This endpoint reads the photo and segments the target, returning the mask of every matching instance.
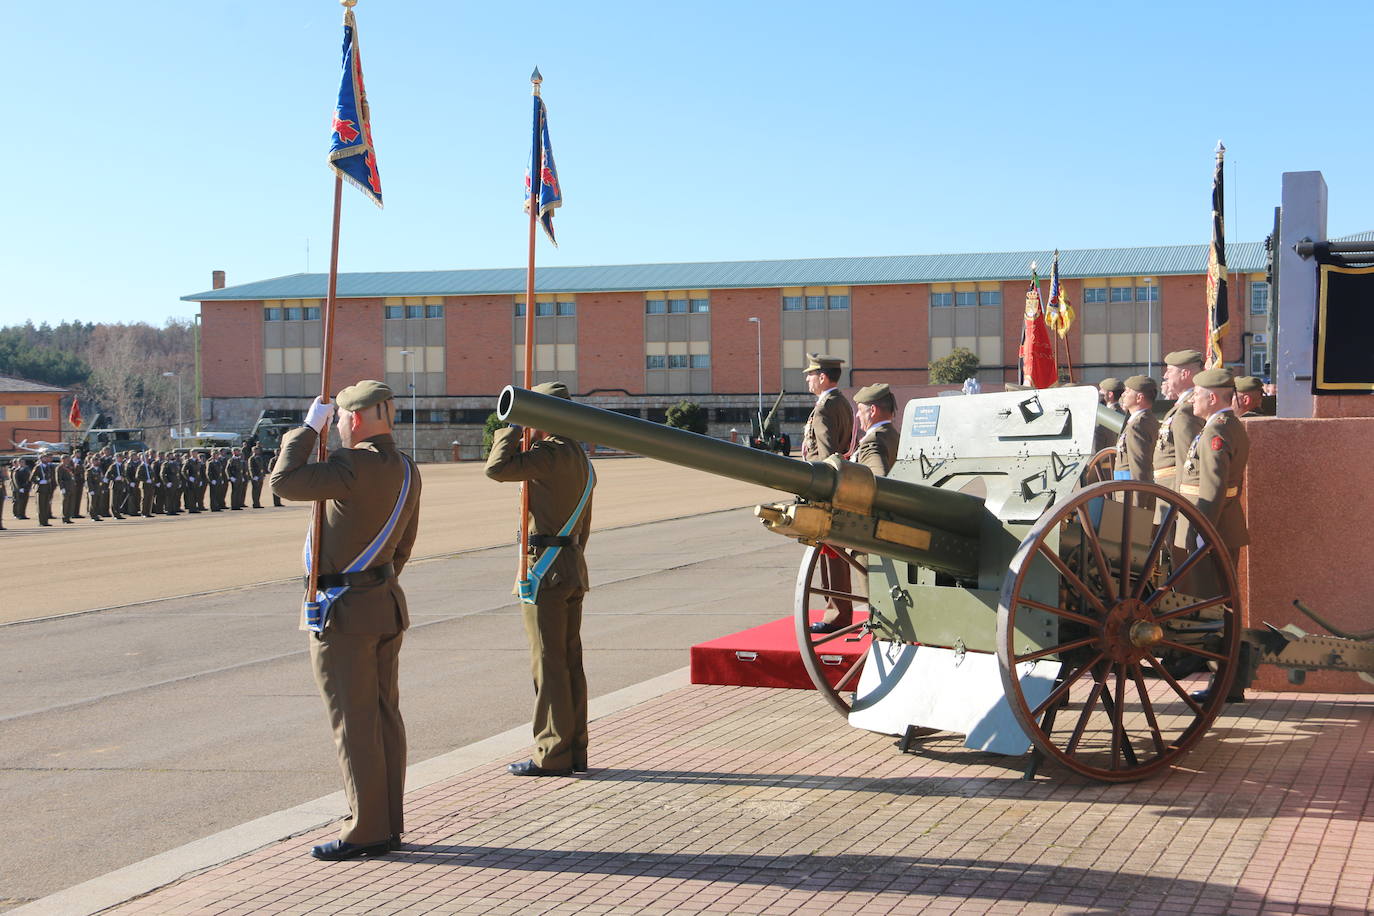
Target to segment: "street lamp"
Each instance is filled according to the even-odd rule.
[[[167,371],[162,373],[162,377],[173,377],[177,379],[178,433],[173,436],[173,439],[179,439],[184,432],[182,406],[182,392],[180,374],[173,372]]]
[[[1152,278],[1147,277],[1143,278],[1146,285],[1147,323],[1147,376],[1153,377],[1153,358],[1155,347],[1153,336],[1153,317]]]
[[[749,317],[748,321],[756,324],[757,338],[758,394],[758,413],[760,425],[763,420],[762,407],[763,403],[762,380],[762,357],[761,334],[761,320],[757,317]],[[763,431],[760,427],[760,435]]]
[[[416,401],[415,364],[409,362],[409,357],[415,355],[415,351],[404,349],[399,352],[403,358],[403,372],[406,364],[410,363],[410,370],[411,380],[409,384],[412,398],[412,459],[418,461],[416,443]]]

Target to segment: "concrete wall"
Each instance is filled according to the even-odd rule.
[[[1252,544],[1242,552],[1240,576],[1248,626],[1295,624],[1309,632],[1322,633],[1322,629],[1291,606],[1295,597],[1337,626],[1354,631],[1374,629],[1374,543],[1369,534],[1374,517],[1374,418],[1326,419],[1251,418],[1245,422],[1252,443],[1243,495]],[[1349,673],[1312,672],[1302,687],[1289,686],[1283,669],[1263,666],[1257,688],[1374,694],[1374,686]]]

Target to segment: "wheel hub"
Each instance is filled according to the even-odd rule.
[[[1153,615],[1143,602],[1133,598],[1118,601],[1109,611],[1103,630],[1104,652],[1114,662],[1135,661],[1148,654],[1164,637],[1163,629],[1153,619]]]

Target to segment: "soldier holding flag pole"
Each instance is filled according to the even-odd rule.
[[[330,263],[323,319],[321,391],[307,412],[306,425],[285,434],[270,482],[275,495],[314,503],[305,550],[305,588],[302,629],[308,629],[312,668],[331,723],[350,811],[337,840],[312,847],[312,857],[330,861],[382,855],[401,846],[407,739],[399,708],[398,669],[402,638],[410,618],[397,578],[410,554],[418,526],[419,475],[411,460],[398,451],[392,434],[393,392],[383,383],[366,379],[346,388],[331,402],[342,184],[346,179],[380,207],[382,202],[353,10],[356,0],[340,0],[344,8],[343,75],[335,113],[329,163],[335,173]],[[337,404],[341,449],[327,453],[328,426]],[[320,460],[309,464],[312,450]]]

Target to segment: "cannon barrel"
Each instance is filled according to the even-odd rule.
[[[783,491],[814,501],[829,501],[835,496],[840,474],[834,466],[826,463],[801,461],[551,396],[508,385],[499,396],[497,415],[504,421],[560,434],[585,442],[603,444],[662,461]],[[969,538],[978,537],[985,501],[977,496],[884,477],[874,478],[873,509]]]
[[[1114,434],[1119,435],[1124,427],[1127,417],[1100,403],[1097,407],[1096,418],[1097,424],[1106,428]]]

